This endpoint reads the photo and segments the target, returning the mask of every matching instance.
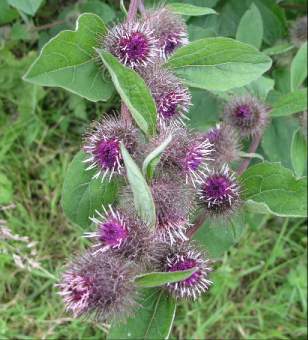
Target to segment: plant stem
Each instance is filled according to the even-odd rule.
[[[144,16],[146,11],[145,8],[143,0],[140,0],[139,3],[139,9],[140,13]]]
[[[261,134],[256,134],[252,139],[251,144],[249,148],[248,153],[255,153],[259,145],[261,140],[262,134],[260,133]],[[243,174],[243,173],[248,167],[250,163],[251,159],[252,158],[247,158],[249,159],[244,159],[237,171],[237,173],[239,176]]]
[[[206,215],[205,211],[202,211],[197,217],[194,223],[193,227],[189,228],[186,234],[186,235],[190,240],[192,237],[204,223],[206,219]]]

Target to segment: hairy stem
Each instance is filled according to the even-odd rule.
[[[192,237],[205,222],[207,216],[206,215],[205,211],[202,211],[197,217],[195,221],[193,226],[187,230],[186,236],[190,239],[192,238]]]
[[[262,134],[260,133],[261,134],[256,134],[252,139],[251,144],[249,148],[248,153],[255,153],[259,145],[261,140]],[[243,174],[243,173],[248,167],[250,163],[251,159],[249,157],[248,159],[244,159],[237,171],[237,173],[239,176]]]

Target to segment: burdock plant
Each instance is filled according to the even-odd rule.
[[[230,38],[213,37],[189,42],[187,26],[182,16],[209,14],[215,11],[181,3],[165,5],[153,9],[144,6],[143,0],[132,0],[125,20],[107,28],[100,17],[89,13],[83,14],[78,18],[76,30],[62,32],[46,44],[38,58],[25,76],[27,80],[44,85],[61,86],[92,101],[104,101],[121,99],[120,111],[98,112],[99,118],[85,128],[80,150],[67,170],[63,189],[62,206],[68,218],[83,228],[88,247],[85,253],[72,258],[60,276],[58,289],[67,311],[75,317],[87,317],[111,323],[110,338],[167,338],[170,333],[177,301],[202,299],[206,305],[208,291],[215,282],[213,258],[219,257],[238,237],[243,228],[236,219],[240,216],[244,219],[247,210],[282,216],[304,217],[304,208],[300,201],[303,197],[303,178],[297,179],[278,163],[259,163],[249,167],[252,158],[260,159],[260,144],[264,131],[270,123],[269,115],[285,115],[291,106],[283,107],[283,114],[279,110],[282,104],[270,106],[259,88],[269,80],[261,77],[271,66],[271,59],[250,45]],[[200,100],[210,92],[223,100],[224,107],[219,118],[207,126],[196,126],[193,130],[189,122],[190,112],[194,99],[190,92],[191,87],[202,89]],[[210,115],[211,107],[203,106],[198,108],[200,117]],[[248,145],[248,151],[244,152],[241,145]]]

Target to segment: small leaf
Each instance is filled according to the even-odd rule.
[[[136,210],[138,214],[141,219],[148,223],[151,228],[154,228],[156,222],[156,218],[155,207],[151,191],[144,178],[139,168],[130,155],[122,143],[121,145],[121,150],[127,174],[128,180],[132,190],[134,197],[134,202]]]
[[[264,54],[256,50],[254,47],[232,39],[220,37],[218,38],[207,38],[195,41],[186,46],[177,49],[168,61],[166,66],[177,74],[187,85],[211,91],[226,91],[234,88],[243,86],[257,79],[271,67],[272,62],[270,58]]]
[[[23,12],[29,15],[34,16],[35,12],[36,13],[43,1],[44,0],[7,0],[7,1],[10,5]]]
[[[122,64],[111,54],[102,50],[97,50],[97,51],[111,76],[114,84],[119,94],[131,113],[137,124],[144,133],[148,135],[154,135],[156,131],[156,122],[157,116],[155,103],[151,95],[150,91],[147,87],[143,79],[134,71],[126,67]]]
[[[150,289],[144,289],[140,305],[134,316],[129,318],[126,323],[118,324],[114,323],[108,335],[107,339],[163,339],[168,339],[171,331],[176,309],[176,300],[162,290],[155,288]]]
[[[197,232],[194,236],[193,239],[197,240],[199,245],[209,254],[210,258],[218,258],[222,256],[228,249],[238,242],[240,238],[245,227],[244,219],[242,215],[239,214],[230,218],[226,221],[206,221],[203,225]]]
[[[303,111],[307,109],[307,89],[305,88],[306,89],[297,90],[288,94],[284,94],[280,96],[278,100],[272,105],[272,109],[270,113],[271,116],[274,117],[286,116],[291,115],[295,113]]]
[[[206,7],[196,6],[191,4],[179,3],[172,3],[167,6],[172,12],[173,12],[177,14],[189,16],[200,16],[212,14],[217,14],[217,12],[211,8]]]
[[[303,175],[306,167],[307,161],[307,142],[305,138],[301,132],[301,129],[299,129],[294,132],[291,145],[291,159],[292,165],[296,175],[299,177]]]
[[[278,54],[283,54],[290,51],[290,50],[294,49],[294,45],[293,45],[289,43],[281,43],[283,44],[276,45],[274,46],[263,50],[262,52],[269,56],[280,55]]]
[[[61,204],[66,215],[71,221],[83,227],[88,227],[91,223],[89,217],[93,215],[96,209],[100,210],[103,205],[107,206],[108,204],[112,204],[116,198],[118,190],[118,185],[115,181],[107,182],[108,181],[101,182],[101,179],[91,179],[95,173],[95,170],[89,171],[85,170],[86,166],[83,161],[88,157],[82,152],[78,152],[69,166],[65,175],[63,187]]]
[[[170,134],[165,140],[146,157],[143,163],[142,171],[144,176],[148,179],[152,179],[156,167],[160,160],[161,155],[170,143],[172,139],[172,135]]]
[[[155,272],[138,275],[135,279],[135,283],[138,287],[145,288],[149,288],[156,287],[164,285],[168,283],[174,283],[180,281],[182,281],[190,277],[196,270],[196,268],[192,268],[192,269],[180,271],[168,272]]]
[[[98,64],[94,58],[94,47],[98,47],[99,40],[98,37],[106,33],[107,29],[103,21],[97,15],[86,13],[78,17],[75,31],[63,31],[49,41],[43,48],[39,56],[32,65],[24,77],[24,80],[43,86],[58,86],[95,102],[100,100],[105,101],[109,99],[113,92],[112,84],[110,80],[106,80],[104,75]]]
[[[263,23],[261,14],[258,8],[253,2],[249,9],[245,12],[240,21],[237,31],[236,35],[236,39],[242,42],[250,44],[254,46],[259,49],[261,47],[263,38]]]
[[[290,170],[281,166],[279,163],[273,163],[265,162],[252,166],[241,176],[242,180],[244,199],[260,203],[264,206],[266,206],[268,211],[275,215],[285,217],[307,217],[307,195],[306,191],[307,185],[307,179],[305,178],[296,179]]]
[[[298,51],[293,60],[291,64],[290,74],[291,78],[291,91],[297,90],[307,77],[307,42],[305,42]]]

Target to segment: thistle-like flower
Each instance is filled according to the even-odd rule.
[[[85,159],[84,163],[90,163],[86,170],[97,169],[97,171],[93,178],[97,178],[102,175],[102,181],[107,177],[111,180],[113,174],[122,174],[123,162],[120,147],[120,143],[123,143],[129,152],[133,154],[138,143],[138,130],[131,126],[129,126],[123,121],[113,117],[109,117],[101,120],[93,122],[91,127],[85,134],[83,150],[89,157]]]
[[[182,84],[180,80],[169,71],[158,64],[154,64],[153,66],[142,68],[140,69],[140,73],[143,78],[150,89],[155,100],[159,117],[159,124],[161,128],[169,125],[170,122],[178,121],[183,125],[185,125],[184,120],[188,119],[186,115],[191,104],[191,96],[188,89]]]
[[[164,131],[154,144],[156,143],[160,144],[162,140],[165,140],[165,134],[167,135],[171,134],[173,138],[171,142],[162,155],[161,162],[162,167],[167,168],[174,168],[181,171],[187,183],[191,183],[194,185],[197,180],[201,179],[203,174],[207,169],[207,163],[212,159],[211,155],[213,151],[212,144],[205,138],[201,138],[196,134],[192,133],[183,127],[171,126],[171,128]]]
[[[292,41],[295,46],[299,47],[304,43],[307,41],[307,16],[303,16],[305,17],[298,18],[294,23],[292,27],[290,32],[291,38]]]
[[[212,283],[209,279],[209,274],[212,270],[210,260],[201,252],[195,249],[190,245],[185,243],[172,248],[165,259],[164,270],[170,272],[187,270],[195,268],[195,270],[193,274],[185,280],[174,283],[168,283],[166,286],[167,289],[174,297],[179,298],[191,299],[195,300],[203,293],[207,290]]]
[[[240,188],[235,175],[229,168],[226,164],[219,170],[209,170],[208,172],[201,181],[199,181],[198,195],[201,206],[205,209],[208,214],[214,217],[223,217],[231,215],[240,205]]]
[[[126,23],[117,25],[110,30],[104,40],[104,48],[119,59],[123,64],[133,68],[144,65],[146,67],[149,63],[153,63],[159,54],[158,46],[158,42],[153,33],[153,29],[146,23],[132,22],[134,23]]]
[[[239,153],[241,148],[240,146],[238,133],[234,129],[233,127],[224,123],[217,124],[215,128],[210,129],[207,133],[201,136],[201,138],[206,138],[213,146],[213,152],[211,156],[213,163],[215,167],[221,167],[223,164],[232,162],[233,161],[239,159]]]
[[[72,313],[75,317],[93,314],[97,320],[108,320],[114,317],[121,318],[130,314],[136,305],[135,301],[136,293],[133,280],[137,273],[135,265],[131,262],[127,262],[121,258],[113,256],[109,253],[100,253],[93,256],[90,252],[74,260],[63,274],[60,282],[58,286],[60,290],[59,294],[63,297],[64,302],[66,306],[66,310]]]
[[[145,22],[149,23],[150,27],[154,30],[154,33],[158,40],[158,44],[160,51],[160,56],[165,59],[177,49],[177,48],[185,45],[189,42],[188,38],[187,27],[183,19],[179,15],[175,14],[164,7],[163,7],[153,11],[147,11],[145,18]]]
[[[262,103],[256,98],[252,96],[246,95],[247,96],[235,97],[225,106],[224,111],[224,117],[228,123],[236,129],[242,137],[253,136],[262,133],[267,124],[268,120],[268,116],[267,109],[263,103]]]
[[[108,210],[103,207],[103,212],[96,211],[96,216],[91,217],[91,220],[96,227],[95,231],[85,233],[85,236],[93,240],[94,255],[98,252],[102,252],[109,251],[113,254],[120,255],[125,258],[137,262],[147,268],[149,264],[154,263],[156,258],[157,244],[154,233],[150,229],[148,225],[138,218],[132,206],[130,210],[125,202],[125,208],[119,209],[113,209],[110,205]]]

